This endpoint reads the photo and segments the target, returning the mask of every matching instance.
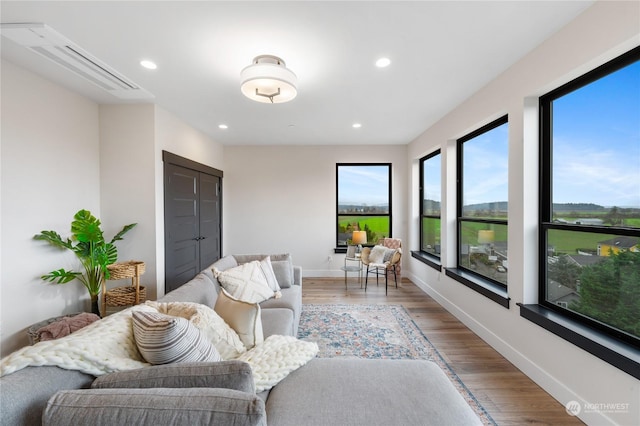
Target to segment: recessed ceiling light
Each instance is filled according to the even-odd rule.
[[[140,60],[140,65],[144,67],[145,68],[153,70],[157,69],[157,65],[153,62],[149,60],[142,60],[141,62]]]
[[[351,126],[354,128],[361,128],[362,126],[362,124],[360,123],[355,123]]]
[[[221,124],[217,127],[220,129],[228,129],[228,126],[225,124]]]
[[[379,59],[375,63],[377,67],[382,68],[386,67],[390,65],[391,61],[389,58],[384,57]]]

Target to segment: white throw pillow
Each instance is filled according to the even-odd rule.
[[[132,319],[134,336],[138,349],[145,360],[153,365],[183,362],[215,362],[223,360],[213,344],[208,341],[205,335],[198,330],[191,322],[184,318],[167,315],[156,312],[132,311]]]
[[[278,298],[281,288],[278,283],[270,258],[270,256],[266,256],[265,258],[260,261],[260,265],[266,278],[268,286],[274,291],[276,295],[275,297]]]
[[[261,309],[259,303],[250,303],[238,300],[229,295],[223,287],[220,292],[214,308],[217,313],[234,329],[248,350],[264,340],[261,318]]]
[[[218,280],[223,288],[234,298],[243,301],[251,303],[258,303],[276,296],[275,292],[269,286],[267,279],[260,262],[257,260],[240,265],[236,267],[221,271],[214,267],[213,270],[214,275]]]
[[[212,308],[205,305],[191,302],[172,302],[164,303],[152,301],[147,301],[146,305],[156,309],[158,312],[187,319],[204,334],[207,338],[217,349],[224,360],[233,359],[246,351],[246,347],[234,329]]]
[[[383,246],[379,245],[375,245],[370,252],[369,256],[369,260],[370,264],[383,264],[383,262],[384,256],[387,250],[387,248]]]

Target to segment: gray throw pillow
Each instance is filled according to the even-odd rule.
[[[271,264],[278,283],[281,288],[287,288],[291,287],[294,283],[294,276],[292,259],[290,254],[281,254],[279,255],[270,255]]]
[[[140,369],[110,373],[96,378],[91,385],[92,388],[191,388],[201,387],[233,389],[244,392],[255,393],[255,386],[250,365],[246,362],[234,360],[209,363],[202,362],[170,364],[147,367]]]

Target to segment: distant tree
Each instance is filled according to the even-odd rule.
[[[621,251],[594,265],[584,267],[580,276],[581,285],[579,290],[580,300],[572,304],[569,308],[610,325],[640,338],[640,252]]]
[[[621,225],[623,224],[624,220],[624,214],[618,207],[614,206],[613,206],[607,214],[605,215],[604,222],[607,223],[611,224],[612,226]]]
[[[581,271],[581,267],[572,261],[570,259],[568,255],[561,255],[555,263],[550,263],[548,266],[548,274],[550,279],[572,289],[577,290],[577,282],[580,278]]]
[[[366,224],[364,225],[364,231],[366,232],[367,238],[367,242],[370,243],[377,243],[377,234],[372,230],[370,228],[368,224]],[[363,229],[363,228],[359,228],[362,229]]]

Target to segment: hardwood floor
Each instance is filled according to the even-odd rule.
[[[377,288],[374,280],[370,278],[367,292],[360,288],[356,278],[350,277],[347,291],[342,278],[303,278],[303,303],[312,304],[401,304],[406,308],[417,325],[428,338],[463,382],[499,425],[518,425],[529,424],[556,425],[576,425],[583,424],[578,418],[567,415],[564,406],[553,398],[441,306],[408,279],[403,278],[399,288],[390,286],[386,297],[383,280]]]

